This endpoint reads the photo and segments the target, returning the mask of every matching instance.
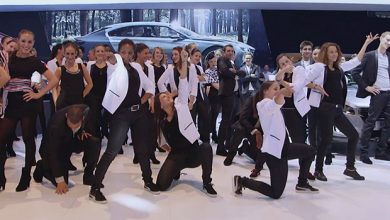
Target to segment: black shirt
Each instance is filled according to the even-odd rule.
[[[157,88],[157,83],[160,78],[165,71],[166,70],[164,66],[161,66],[159,67],[153,64],[155,78],[156,94],[159,93],[158,86]]]
[[[128,108],[134,105],[141,104],[141,99],[138,93],[139,91],[140,83],[140,79],[139,74],[136,69],[135,69],[129,64],[125,64],[128,74],[128,90],[125,98],[121,104],[120,107],[124,108]]]
[[[9,69],[9,73],[11,78],[30,79],[31,79],[32,74],[36,71],[40,73],[41,74],[43,74],[47,69],[46,65],[37,58],[33,56],[24,58],[18,57],[14,54],[12,54],[9,59],[8,67]]]
[[[155,77],[155,82],[157,83],[160,78],[165,71],[166,70],[164,66],[161,66],[159,67],[153,64]]]
[[[162,129],[164,136],[166,139],[167,143],[171,146],[173,152],[174,151],[189,149],[193,146],[181,133],[179,129],[178,116],[176,110],[173,118],[169,123],[166,119],[163,124]]]
[[[341,77],[342,77],[341,71],[339,69],[331,70],[327,67],[326,68],[326,73],[327,71],[326,77],[324,80],[324,87],[325,91],[330,95],[328,96],[324,96],[324,97],[323,101],[329,103],[343,105],[343,85]]]
[[[96,64],[93,64],[91,67],[91,72],[90,74],[92,79],[93,85],[93,87],[90,93],[97,96],[102,97],[106,94],[105,93],[107,85],[107,66],[106,64],[103,68],[99,68]]]
[[[294,102],[293,99],[293,95],[290,97],[285,97],[285,103],[282,108],[295,108]],[[285,74],[285,75],[283,80],[289,83],[293,83],[292,82],[293,73],[289,74],[291,75]]]
[[[64,67],[66,66],[61,66],[61,84],[60,97],[64,97],[65,103],[59,104],[59,106],[64,107],[66,107],[63,105],[81,104],[84,100],[83,96],[84,86],[84,81],[83,70],[81,64],[78,64],[78,71],[75,73],[71,73]],[[61,99],[59,98],[59,100],[63,100]]]

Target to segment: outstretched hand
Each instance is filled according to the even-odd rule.
[[[379,38],[379,36],[380,35],[376,34],[373,36],[371,32],[370,33],[369,35],[366,35],[366,39],[365,44],[368,45],[375,40]]]

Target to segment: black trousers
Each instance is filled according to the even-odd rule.
[[[11,140],[16,129],[16,127],[19,120],[21,122],[22,136],[25,146],[25,167],[30,168],[36,164],[35,155],[36,151],[35,136],[34,138],[35,132],[36,118],[37,118],[36,114],[30,114],[32,115],[23,116],[19,118],[3,118],[0,122],[0,173],[4,166],[6,159],[6,145],[12,145],[13,140]]]
[[[219,96],[217,95],[213,95],[215,96],[209,96],[210,108],[210,114],[209,112],[210,118],[210,130],[213,135],[215,135],[217,134],[216,127],[217,119],[220,112],[221,105]]]
[[[62,174],[65,178],[65,182],[68,183],[68,162],[73,152],[74,153],[79,153],[84,152],[84,156],[86,164],[84,172],[84,178],[93,178],[93,172],[95,169],[99,158],[101,146],[101,139],[96,137],[92,136],[87,139],[82,141],[77,138],[77,137],[70,140],[65,140],[62,144],[61,149],[67,148],[70,151],[64,151],[64,155],[59,155],[62,170]],[[44,177],[56,186],[57,184],[55,177],[51,168],[51,164],[49,162],[47,157],[42,156],[42,160],[38,160],[35,173]]]
[[[128,130],[131,129],[131,133],[134,149],[139,161],[142,173],[143,180],[147,183],[152,182],[152,173],[149,160],[151,152],[150,142],[147,135],[150,131],[150,127],[146,113],[148,110],[145,105],[142,105],[141,109],[133,112],[126,108],[118,108],[109,121],[110,131],[106,150],[100,159],[95,172],[96,184],[92,187],[99,188],[110,165],[120,150],[127,136]]]
[[[295,159],[300,159],[299,162],[300,167],[298,180],[298,184],[303,184],[307,182],[307,175],[309,171],[310,167],[311,160],[315,153],[314,148],[308,145],[300,143],[288,143],[288,139],[286,139],[284,148],[287,148],[281,159],[279,159],[267,153],[264,153],[265,160],[270,172],[271,181],[270,185],[266,183],[243,177],[242,181],[242,185],[245,187],[258,192],[269,197],[276,199],[280,198],[284,191],[286,185],[288,173],[288,160]]]
[[[198,130],[200,134],[200,140],[204,143],[210,143],[210,123],[209,106],[208,99],[204,100],[200,97],[199,96],[194,104],[191,114],[193,120],[197,125]]]
[[[324,158],[326,151],[331,144],[333,139],[333,126],[336,126],[342,133],[346,135],[348,139],[347,150],[347,161],[346,166],[350,169],[354,169],[355,157],[355,152],[359,136],[358,133],[352,124],[347,118],[344,114],[341,106],[337,106],[334,104],[322,102],[319,107],[317,112],[318,114],[318,126],[321,137],[320,143],[318,147],[316,160],[316,164],[315,171],[323,171]]]
[[[213,155],[211,145],[207,143],[202,143],[199,147],[198,144],[193,144],[191,149],[182,149],[175,151],[171,151],[166,159],[163,164],[158,174],[157,180],[157,184],[162,191],[167,190],[170,186],[172,182],[174,177],[180,173],[180,171],[186,168],[194,168],[202,165],[202,174],[203,184],[211,183],[212,179],[211,177],[212,169],[212,165]]]
[[[376,155],[381,155],[385,154],[388,146],[387,143],[390,133],[390,92],[381,92],[380,94],[371,96],[370,105],[368,111],[368,116],[365,121],[364,125],[362,129],[360,140],[361,146],[361,156],[368,156],[369,143],[370,137],[371,139],[371,134],[375,126],[375,124],[379,116],[383,113],[385,118],[385,125],[381,131],[381,137],[376,150]]]
[[[282,108],[282,111],[287,129],[292,142],[295,143],[305,143],[307,138],[307,129],[306,122],[307,118],[306,116],[302,117],[297,110],[298,109],[292,108]]]
[[[222,109],[222,119],[219,127],[218,136],[218,147],[222,148],[223,150],[225,147],[225,141],[227,140],[229,129],[231,129],[233,112],[235,98],[233,94],[229,96],[220,96],[221,105]]]
[[[317,114],[318,108],[316,107],[311,107],[311,108],[308,114],[308,133],[310,145],[314,147],[317,150],[320,140],[319,137],[321,136],[319,135],[318,122],[317,123],[318,118]]]
[[[238,128],[234,128],[233,134],[231,137],[229,144],[228,155],[233,158],[236,154],[238,150],[240,143],[244,140],[242,139],[247,138],[248,142],[248,148],[244,149],[244,153],[249,156],[249,157],[255,161],[257,161],[256,160],[258,156],[258,151],[260,151],[256,146],[256,139],[254,135],[252,135],[243,128],[242,128],[236,127]]]
[[[93,94],[89,94],[86,98],[86,103],[89,107],[89,110],[88,115],[86,121],[86,130],[96,137],[102,138],[102,133],[100,127],[102,119],[102,111],[103,107],[102,105],[103,97],[97,96]]]

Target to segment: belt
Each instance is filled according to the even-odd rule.
[[[390,93],[390,90],[380,90],[380,93]]]
[[[136,104],[138,105],[133,105],[129,108],[131,112],[135,112],[140,110],[141,104]]]

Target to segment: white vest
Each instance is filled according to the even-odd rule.
[[[188,79],[179,79],[178,97],[175,100],[175,107],[177,112],[179,128],[181,134],[192,144],[197,140],[199,139],[200,135],[192,119],[188,105],[189,88],[189,84],[187,80]]]
[[[274,156],[280,159],[281,157],[282,151],[284,144],[286,135],[286,131],[284,119],[282,113],[280,109],[283,105],[279,105],[275,103],[275,101],[268,98],[264,98],[264,99],[256,104],[256,105],[262,129],[264,133],[263,137],[263,141],[262,152],[264,152]]]

